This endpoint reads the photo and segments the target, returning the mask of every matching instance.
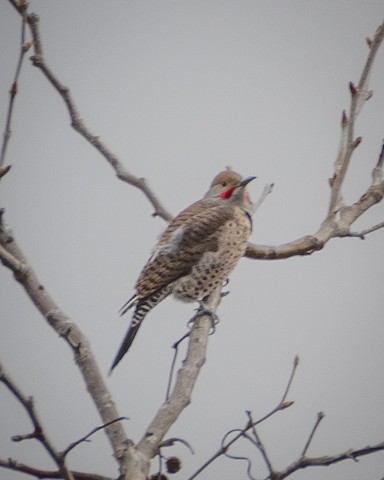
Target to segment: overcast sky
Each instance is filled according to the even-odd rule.
[[[255,175],[259,178],[249,186],[255,200],[266,183],[274,182],[275,189],[255,215],[252,242],[275,246],[315,232],[324,219],[329,199],[329,181],[338,149],[341,111],[349,106],[348,81],[357,82],[368,52],[365,37],[372,36],[384,16],[383,1],[218,1],[58,1],[30,0],[30,10],[38,13],[46,60],[63,83],[70,88],[81,115],[94,134],[99,135],[135,176],[146,177],[167,208],[175,214],[203,195],[216,174],[229,165],[244,176]],[[216,451],[226,431],[246,424],[245,409],[260,417],[277,404],[286,386],[294,356],[299,353],[301,361],[289,398],[296,403],[260,428],[260,433],[276,469],[285,467],[299,456],[319,411],[326,414],[307,454],[314,456],[336,453],[384,441],[384,364],[383,229],[364,239],[336,239],[311,256],[280,261],[254,261],[243,258],[230,278],[229,293],[219,308],[220,324],[209,342],[208,358],[194,392],[192,402],[169,434],[186,439],[197,453],[192,456],[181,446],[164,452],[181,456],[184,467],[174,480],[188,476]],[[151,216],[153,208],[139,191],[119,181],[105,160],[71,128],[63,102],[38,70],[24,62],[7,161],[13,168],[0,184],[0,206],[6,209],[6,220],[42,282],[63,311],[77,323],[90,340],[102,371],[107,372],[130,320],[129,314],[120,319],[116,311],[132,295],[134,283],[165,223]],[[101,424],[67,346],[48,326],[7,269],[0,268],[0,359],[26,395],[33,395],[44,426],[59,450]],[[183,335],[194,308],[169,298],[149,314],[130,352],[107,381],[121,414],[131,418],[126,427],[131,438],[138,441],[164,397],[174,341]],[[376,95],[366,104],[355,129],[364,139],[354,156],[344,190],[346,202],[353,203],[367,190],[384,135],[384,47],[377,58],[370,85]],[[30,432],[29,418],[4,387],[0,385],[0,458],[12,458],[37,467],[54,468],[37,442],[11,443],[10,436]],[[17,60],[20,31],[19,17],[9,3],[3,0],[0,11],[0,128],[3,132],[9,89]],[[298,473],[296,479],[380,480],[384,474],[384,453],[359,460]],[[107,439],[99,432],[90,443],[79,446],[69,457],[71,468],[118,477]],[[198,478],[246,479],[245,463],[222,459]],[[260,479],[267,473],[255,450],[240,444],[233,452],[252,456],[253,475]],[[361,230],[383,220],[384,209],[381,203],[357,222],[354,230]],[[18,480],[27,477],[2,470],[1,479]]]

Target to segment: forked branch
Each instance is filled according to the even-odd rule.
[[[343,201],[342,188],[346,176],[353,152],[361,142],[361,137],[354,139],[354,132],[355,122],[365,102],[371,98],[373,93],[369,89],[368,83],[376,55],[382,43],[384,36],[384,22],[378,28],[373,39],[368,42],[369,54],[357,86],[350,84],[351,101],[348,116],[343,111],[341,123],[341,135],[339,152],[335,164],[334,172],[330,182],[331,191],[329,209],[325,219],[316,233],[279,246],[268,246],[249,244],[246,254],[247,257],[257,259],[279,259],[299,255],[307,255],[321,249],[331,238],[349,236],[353,237],[366,235],[384,226],[384,221],[371,228],[366,229],[362,235],[351,234],[350,228],[354,222],[372,206],[382,201],[384,194],[384,182],[382,177],[383,161],[383,149],[379,155],[379,159],[372,172],[372,184],[356,203],[347,207]]]
[[[235,443],[246,436],[246,433],[251,430],[255,431],[255,427],[259,425],[267,420],[278,412],[286,409],[292,406],[294,402],[286,400],[299,364],[299,358],[297,355],[293,362],[291,373],[286,387],[281,399],[275,407],[268,413],[254,422],[249,411],[248,413],[247,411],[248,421],[244,428],[240,429],[234,429],[226,433],[222,441],[221,448],[197,470],[193,475],[188,478],[188,480],[193,480],[204,470],[220,457],[227,454],[230,448]],[[271,462],[267,461],[268,468],[272,471]],[[266,453],[261,446],[261,449],[264,453],[263,457],[266,458]],[[230,440],[226,440],[230,435],[234,435]],[[257,436],[256,441],[257,443]]]
[[[48,65],[43,54],[43,50],[39,28],[39,18],[35,13],[26,14],[26,9],[14,1],[8,0],[25,19],[30,29],[33,41],[34,54],[31,58],[33,65],[38,68],[44,75],[64,101],[66,107],[70,117],[72,127],[90,143],[105,159],[111,166],[119,179],[141,190],[151,203],[154,209],[153,216],[158,216],[167,221],[172,220],[172,215],[166,210],[153,190],[148,184],[147,179],[137,177],[128,171],[120,160],[106,145],[97,135],[93,134],[82,119],[79,113],[76,105],[68,88],[62,84]]]
[[[74,355],[77,364],[83,376],[84,381],[104,424],[114,421],[119,417],[115,404],[110,393],[107,388],[104,380],[87,339],[76,324],[67,317],[59,308],[39,280],[16,242],[11,230],[4,224],[1,211],[0,214],[0,261],[13,272],[15,278],[25,290],[27,294],[51,327],[66,341]],[[120,421],[112,426],[106,427],[106,432],[122,472],[126,471],[129,454],[128,440]]]
[[[54,447],[43,428],[35,409],[34,402],[32,397],[26,397],[15,384],[10,377],[4,370],[0,363],[0,382],[4,384],[25,409],[32,423],[34,429],[32,433],[25,434],[12,437],[13,441],[19,442],[24,440],[35,439],[41,443],[51,458],[56,464],[59,470],[60,476],[66,480],[74,480],[74,477],[68,469],[65,462],[65,457],[58,452]]]
[[[231,430],[224,435],[220,449],[195,472],[188,480],[192,480],[196,478],[209,466],[215,461],[222,456],[237,460],[243,460],[247,462],[247,475],[250,480],[255,480],[251,473],[252,465],[252,460],[247,457],[229,454],[230,448],[239,440],[244,439],[248,441],[257,448],[266,466],[269,473],[265,480],[283,480],[299,470],[310,467],[327,466],[351,459],[356,460],[360,457],[384,450],[384,441],[375,445],[357,449],[351,449],[336,455],[317,457],[306,457],[307,452],[321,421],[326,416],[321,412],[318,413],[315,423],[306,442],[300,457],[283,470],[277,470],[273,465],[270,457],[267,453],[267,450],[258,433],[256,427],[267,420],[278,412],[294,404],[286,400],[288,394],[298,365],[299,359],[295,357],[290,377],[286,388],[281,400],[274,409],[260,419],[254,421],[250,411],[246,412],[248,421],[244,428]]]

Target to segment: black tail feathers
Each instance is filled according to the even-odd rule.
[[[110,376],[113,370],[121,360],[126,353],[129,349],[136,335],[147,312],[147,311],[142,315],[139,316],[137,315],[139,307],[137,307],[136,311],[129,328],[119,349],[116,355],[111,367],[109,371]]]
[[[114,369],[128,351],[144,319],[150,310],[167,296],[168,296],[171,291],[169,285],[157,291],[148,298],[139,302],[137,296],[135,295],[126,302],[120,310],[121,315],[125,314],[128,310],[134,306],[136,306],[134,314],[129,328],[109,371],[109,376]]]
[[[137,304],[137,296],[135,293],[119,310],[119,312],[121,316],[123,315],[131,308],[135,305]]]

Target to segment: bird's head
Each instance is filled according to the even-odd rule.
[[[250,197],[247,188],[248,183],[256,178],[254,176],[243,178],[237,173],[231,170],[226,170],[219,173],[214,179],[205,197],[208,199],[214,199],[222,204],[227,204],[237,205],[246,208],[252,205]]]

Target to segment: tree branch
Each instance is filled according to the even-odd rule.
[[[354,86],[352,82],[350,83],[351,101],[349,114],[349,118],[343,113],[342,126],[342,134],[339,154],[335,166],[335,170],[332,182],[332,187],[331,198],[329,208],[329,216],[333,217],[342,202],[341,193],[342,184],[345,178],[352,154],[354,150],[359,144],[361,140],[360,138],[354,140],[354,127],[355,121],[365,102],[372,97],[373,92],[368,91],[368,83],[376,55],[384,37],[384,23],[377,30],[373,40],[369,45],[369,54],[357,86]]]
[[[62,474],[58,471],[53,471],[38,469],[24,464],[12,459],[5,460],[0,458],[0,467],[26,474],[27,475],[33,476],[39,479],[62,479]],[[79,472],[75,471],[71,471],[72,476],[74,480],[114,480],[109,477],[107,477],[95,474]]]
[[[63,457],[67,456],[69,452],[75,448],[82,443],[87,442],[90,436],[91,436],[101,430],[103,430],[107,427],[117,422],[128,419],[128,417],[119,417],[107,423],[94,428],[86,435],[82,437],[78,440],[70,444],[62,453]]]
[[[316,421],[314,425],[307,441],[302,452],[301,456],[304,457],[306,454],[315,434],[320,423],[325,416],[323,412],[319,412],[317,416],[317,417]]]
[[[365,239],[365,236],[379,229],[384,228],[384,221],[383,221],[367,229],[365,229],[360,232],[351,232],[345,236],[356,237],[357,237],[361,239]]]
[[[308,467],[327,466],[335,464],[350,459],[355,460],[363,456],[369,455],[376,452],[384,450],[384,442],[382,442],[373,446],[369,446],[359,449],[351,449],[345,452],[336,455],[319,457],[303,457],[297,460],[284,470],[280,472],[275,472],[274,476],[274,480],[282,480],[297,471]]]
[[[358,84],[355,88],[354,84],[350,84],[351,99],[349,119],[343,111],[342,120],[342,128],[339,153],[335,165],[334,177],[330,180],[331,192],[330,204],[327,215],[316,233],[282,245],[274,246],[257,245],[249,243],[245,256],[254,259],[280,259],[298,255],[307,255],[321,249],[331,239],[336,237],[357,236],[350,234],[350,227],[356,220],[372,206],[380,202],[384,196],[384,184],[382,172],[384,155],[384,150],[382,149],[377,164],[372,172],[372,184],[356,203],[350,206],[345,206],[342,197],[341,188],[346,175],[352,154],[362,139],[353,139],[353,134],[355,121],[364,103],[372,96],[372,92],[368,91],[368,81],[376,55],[384,37],[384,23],[377,29],[374,39],[369,42],[370,51]],[[379,228],[367,229],[367,233],[378,229]]]
[[[99,136],[93,134],[85,124],[80,116],[76,105],[68,88],[61,83],[47,64],[44,57],[39,29],[39,18],[36,14],[32,13],[27,15],[26,19],[32,35],[35,54],[31,58],[33,65],[41,70],[41,71],[61,97],[66,105],[71,121],[71,126],[81,135],[104,157],[114,170],[119,179],[137,188],[142,191],[154,208],[153,216],[158,216],[169,222],[172,218],[172,216],[161,203],[158,197],[144,178],[140,178],[130,173],[124,166],[117,156],[100,140]]]
[[[10,377],[4,370],[0,363],[0,382],[2,382],[21,404],[26,411],[31,421],[34,428],[34,432],[26,435],[18,435],[11,438],[15,441],[21,441],[27,439],[35,439],[40,441],[49,455],[59,468],[59,472],[62,478],[66,480],[74,480],[74,479],[71,473],[67,468],[65,464],[65,457],[56,450],[45,432],[39,419],[34,406],[34,402],[32,397],[27,398],[15,384]]]
[[[187,480],[193,480],[204,470],[222,455],[226,454],[231,446],[241,438],[243,438],[246,432],[253,429],[256,426],[262,423],[280,411],[290,407],[294,403],[291,401],[286,401],[287,396],[291,387],[299,362],[299,357],[295,356],[290,376],[286,387],[280,402],[268,413],[254,422],[249,420],[244,428],[232,430],[226,433],[222,441],[220,449],[213,455],[196,471]],[[227,437],[233,433],[237,434],[230,440],[226,441]],[[267,462],[267,466],[272,470],[272,465]]]
[[[198,313],[195,317],[192,329],[189,334],[189,342],[187,354],[178,372],[175,384],[172,391],[166,400],[160,407],[154,418],[146,430],[142,438],[133,449],[131,467],[126,480],[146,480],[148,475],[150,459],[157,455],[162,444],[162,440],[167,432],[175,422],[181,413],[190,402],[193,389],[198,376],[205,360],[209,334],[212,326],[212,320],[210,316],[206,314],[202,315]],[[221,290],[217,290],[209,296],[209,300],[204,302],[205,307],[213,313],[217,308],[221,299]]]
[[[6,122],[0,156],[0,169],[4,172],[0,177],[4,175],[8,170],[2,168],[4,164],[8,143],[10,139],[12,131],[11,130],[12,116],[14,108],[16,96],[18,91],[18,82],[21,71],[21,69],[25,55],[31,46],[30,42],[26,43],[25,41],[26,13],[27,5],[21,3],[18,9],[21,15],[21,38],[20,51],[15,73],[9,93],[9,101]]]
[[[21,285],[36,307],[54,330],[65,340],[72,350],[77,364],[82,374],[88,390],[104,423],[112,422],[119,417],[115,404],[101,374],[88,341],[77,325],[66,316],[59,308],[36,276],[16,242],[10,229],[4,225],[2,216],[0,213],[0,261],[14,273],[15,278]],[[129,443],[121,422],[119,422],[105,429],[122,473],[126,472],[129,456]]]
[[[271,476],[273,476],[272,475],[274,471],[273,469],[271,460],[270,460],[265,447],[258,433],[257,432],[255,423],[253,419],[251,411],[248,411],[246,412],[249,418],[249,422],[252,426],[253,425],[251,430],[253,435],[254,439],[255,440],[251,439],[252,443],[257,447],[260,452],[267,467]]]

